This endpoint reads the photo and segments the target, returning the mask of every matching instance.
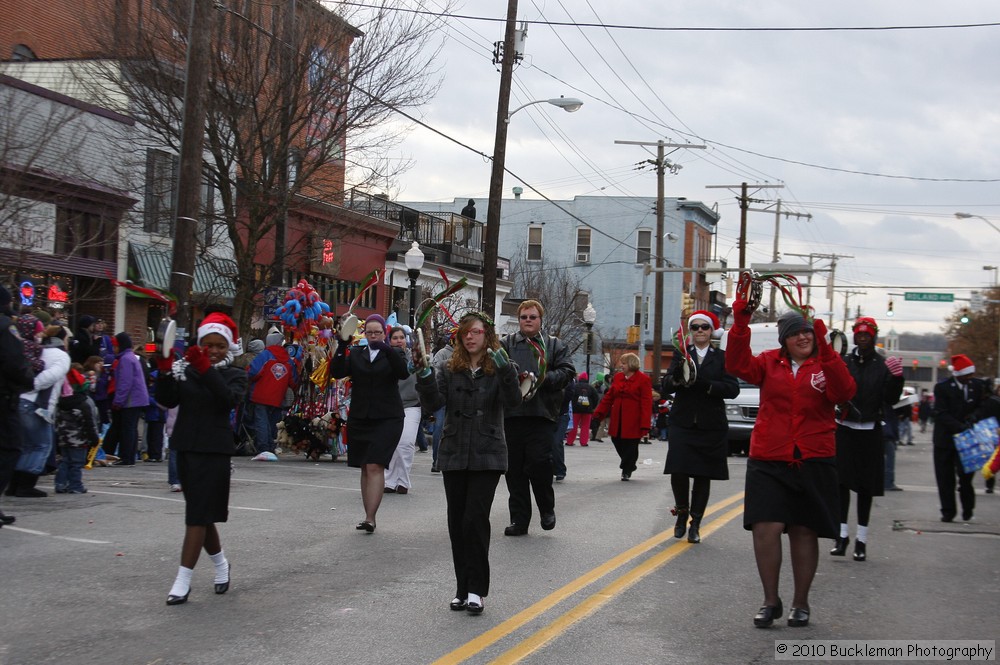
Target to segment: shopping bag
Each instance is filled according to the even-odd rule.
[[[996,417],[990,417],[976,423],[973,427],[954,435],[955,446],[961,460],[964,473],[971,473],[980,469],[990,457],[997,446],[998,440],[997,428],[998,424]]]

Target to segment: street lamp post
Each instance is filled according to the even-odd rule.
[[[490,183],[485,234],[483,264],[482,308],[485,313],[495,318],[496,287],[500,222],[507,128],[512,115],[526,106],[539,103],[548,103],[564,109],[568,112],[576,112],[584,103],[578,99],[562,97],[544,100],[537,100],[523,105],[508,113],[509,97],[509,82],[506,87],[502,84],[498,105],[498,117]],[[507,64],[514,59],[505,56],[501,78],[506,75],[509,80],[511,64]],[[512,30],[512,19],[508,16],[508,30]],[[512,34],[510,34],[507,43],[512,43]]]
[[[1000,232],[1000,227],[998,227],[990,220],[983,216],[965,212],[955,212],[954,215],[957,219],[968,219],[975,218],[984,221],[989,225],[996,231]]]
[[[593,349],[593,342],[592,329],[597,317],[597,311],[589,301],[582,314],[586,330],[586,374],[590,377],[590,362]]]
[[[404,255],[404,260],[407,270],[407,274],[410,282],[409,293],[409,326],[416,328],[417,293],[417,279],[419,278],[425,257],[417,242],[413,241],[411,247]]]

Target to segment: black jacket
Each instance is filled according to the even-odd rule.
[[[968,383],[967,395],[958,381],[954,377],[937,383],[934,388],[934,415],[933,446],[940,448],[954,448],[954,435],[967,429],[974,421],[974,414],[988,394],[987,385],[983,380],[973,378]]]
[[[725,371],[725,351],[710,346],[697,371],[697,380],[692,386],[681,386],[672,378],[684,359],[683,354],[675,353],[669,370],[661,379],[661,395],[676,394],[670,413],[670,425],[679,427],[718,430],[728,430],[728,425],[724,400],[738,397],[740,390],[738,380]],[[696,357],[695,347],[690,345],[689,350],[692,357]]]
[[[171,450],[235,455],[234,434],[230,421],[230,412],[244,401],[248,381],[246,371],[229,366],[219,369],[212,367],[201,375],[190,366],[185,369],[184,380],[176,380],[172,372],[161,372],[157,378],[156,387],[156,401],[167,408],[179,407],[170,443]]]
[[[904,381],[902,376],[893,376],[886,366],[884,357],[874,350],[869,354],[863,355],[856,346],[844,359],[848,369],[855,381],[857,389],[854,397],[844,405],[841,405],[840,419],[855,422],[879,422],[886,417],[891,417],[891,413],[883,413],[883,409],[886,404],[891,405],[899,401]]]
[[[538,335],[544,339],[547,365],[546,373],[533,399],[524,402],[515,408],[505,411],[505,418],[522,417],[543,417],[554,422],[558,420],[566,386],[575,378],[576,372],[565,344],[556,337]],[[538,376],[538,362],[532,347],[521,332],[505,335],[501,343],[511,359],[517,366],[520,372],[533,372]]]
[[[6,314],[0,314],[0,449],[20,450],[22,443],[20,435],[21,429],[17,422],[18,414],[19,395],[34,389],[34,373],[26,356],[23,344],[11,317]]]
[[[600,397],[594,387],[584,380],[578,380],[566,390],[572,392],[572,406],[574,414],[592,414],[600,401]]]
[[[331,375],[337,379],[351,376],[351,397],[349,418],[377,419],[382,418],[404,418],[404,412],[402,402],[398,388],[398,381],[406,379],[409,375],[406,358],[400,349],[380,350],[373,363],[370,359],[370,350],[363,346],[353,346],[345,352],[341,350],[347,345],[340,344],[331,364]]]

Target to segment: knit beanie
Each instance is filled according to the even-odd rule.
[[[365,319],[365,326],[368,322],[375,321],[381,325],[383,332],[386,332],[387,326],[385,319],[381,315],[377,314],[372,314]]]
[[[813,331],[813,326],[800,313],[793,311],[788,311],[781,316],[778,320],[779,343],[783,346],[787,338],[793,334],[803,330]]]

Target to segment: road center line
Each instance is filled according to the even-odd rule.
[[[114,492],[95,490],[87,490],[92,494],[99,494],[115,496],[121,496],[141,498],[164,501],[183,503],[185,499],[147,495],[134,493]],[[229,506],[230,509],[237,510],[255,511],[262,512],[273,512],[273,509],[249,507],[237,506]]]
[[[434,661],[433,665],[453,665],[464,661],[520,628],[592,583],[618,569],[652,549],[674,538],[672,527],[625,551],[560,588],[490,630]],[[720,524],[715,522],[702,526],[702,534],[708,535],[743,511],[742,504],[724,515]],[[740,492],[711,506],[706,510],[705,518],[743,499],[744,493]],[[685,541],[675,544],[650,561],[657,560],[665,554],[671,554],[656,565],[661,564],[692,546]]]

